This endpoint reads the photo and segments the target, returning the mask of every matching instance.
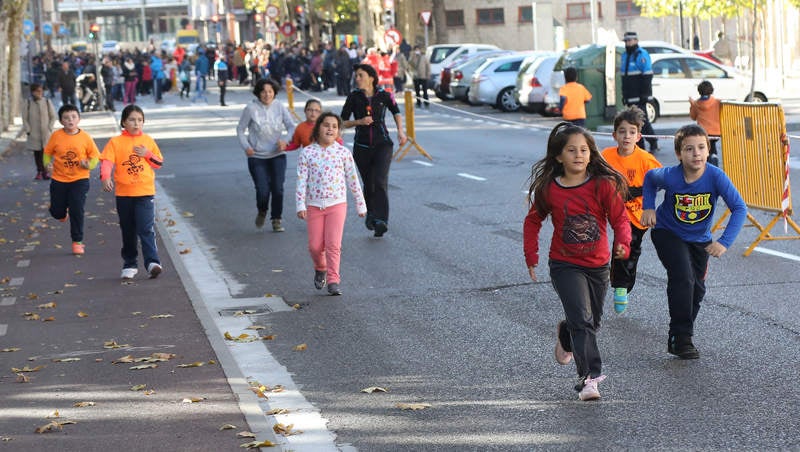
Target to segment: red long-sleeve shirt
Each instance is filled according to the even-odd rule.
[[[626,250],[626,258],[629,254],[631,235],[630,224],[623,200],[609,180],[593,177],[580,185],[572,187],[564,187],[552,181],[547,190],[548,203],[554,228],[549,255],[551,259],[591,268],[596,268],[608,265],[611,255],[608,240],[606,223],[610,223],[614,232],[614,248],[621,244]],[[543,217],[532,207],[524,221],[523,233],[524,251],[527,266],[537,266],[539,259],[539,234],[542,223],[547,216]]]

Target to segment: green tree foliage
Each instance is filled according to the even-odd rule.
[[[757,9],[761,10],[765,5],[765,0],[721,0],[635,0],[634,3],[641,7],[642,15],[646,17],[678,16],[681,3],[683,10],[682,12],[684,17],[696,17],[702,19],[708,19],[722,17],[729,18],[738,17],[745,13],[745,11],[752,10],[755,3]],[[789,0],[799,5],[800,5],[800,0]]]
[[[246,11],[254,11],[260,13],[266,12],[266,7],[271,3],[267,0],[243,0],[243,6]]]

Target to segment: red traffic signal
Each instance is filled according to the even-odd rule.
[[[215,23],[217,23],[219,20],[219,16],[216,14],[214,14],[211,18],[211,20]]]
[[[90,31],[94,33],[99,33],[100,29],[100,28],[99,24],[95,23],[94,23],[90,25]]]
[[[304,11],[304,7],[302,5],[298,5],[295,7],[295,11],[298,16],[299,16],[303,15]]]

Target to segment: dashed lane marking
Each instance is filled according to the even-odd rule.
[[[19,268],[23,268],[31,266],[30,265],[30,260],[28,259],[22,259],[24,260],[19,260],[17,263],[17,267]]]
[[[754,250],[762,253],[786,259],[800,262],[800,256],[796,255],[768,249],[760,247],[755,247]]]
[[[5,324],[0,324],[0,336],[2,336],[6,335],[7,331],[7,325]]]
[[[466,173],[458,173],[458,176],[473,180],[480,181],[484,181],[487,179],[482,177],[473,175]]]
[[[0,302],[0,306],[11,306],[15,304],[16,298],[17,297],[4,297]]]
[[[24,281],[24,277],[14,277],[9,280],[8,285],[11,286],[20,286],[22,285]]]
[[[432,167],[433,165],[432,163],[420,160],[412,160],[412,162],[420,165],[425,166]]]

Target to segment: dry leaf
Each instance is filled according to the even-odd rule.
[[[6,436],[0,436],[0,441],[4,442],[8,442],[13,440],[13,438]]]
[[[427,403],[396,403],[395,406],[402,410],[421,410],[432,407]]]
[[[17,347],[13,347],[9,348],[5,348],[0,350],[0,352],[13,352],[20,351],[21,349]]]
[[[79,311],[77,314],[78,317],[83,318],[88,317],[88,314],[82,311]]]
[[[299,304],[295,304],[291,307],[293,307],[293,309],[297,310],[301,309],[301,305]]]
[[[22,368],[21,369],[12,367],[11,371],[16,373],[23,372],[36,372],[42,369],[47,366],[42,365],[34,367],[35,368],[29,368],[27,365]]]
[[[240,445],[241,448],[245,448],[252,449],[266,447],[273,447],[278,445],[268,440],[263,440],[265,441],[257,442],[259,441],[254,441],[249,443],[245,443]]]
[[[191,253],[191,249],[187,248],[180,251],[179,250],[179,254],[183,255]]]
[[[66,283],[64,285],[65,288],[77,287],[77,285],[76,284]]]
[[[155,393],[155,390],[151,389],[150,389],[143,392],[144,395],[147,396],[151,395]]]
[[[374,387],[370,387],[362,389],[361,392],[365,393],[384,392],[388,392],[388,390],[382,387],[372,386]]]
[[[137,316],[142,314],[142,312],[140,311],[134,311],[136,312],[132,312],[131,315]]]
[[[73,421],[65,421],[61,422],[53,421],[45,425],[39,427],[34,431],[37,433],[43,433],[51,431],[55,429],[61,430],[63,425],[72,424],[76,423]]]
[[[195,403],[203,401],[208,399],[205,397],[189,397],[191,398],[186,398],[182,399],[182,403]]]
[[[283,408],[276,408],[269,411],[265,412],[266,415],[279,415],[286,414],[290,412],[290,410]]]
[[[220,431],[223,430],[235,429],[238,428],[234,425],[232,424],[223,424],[219,429]]]
[[[273,431],[277,434],[283,435],[284,436],[288,436],[303,433],[302,431],[293,431],[293,424],[285,425],[281,423],[276,423],[273,427]]]
[[[175,316],[171,314],[160,314],[158,315],[154,315],[150,316],[151,319],[170,318]]]
[[[168,360],[173,358],[177,355],[172,353],[155,352],[155,353],[150,354],[152,359],[161,360]]]
[[[55,321],[55,317],[53,316],[51,316],[41,320],[44,322]]]
[[[128,369],[132,370],[141,370],[146,369],[157,368],[159,364],[142,364],[144,365],[133,366]]]
[[[307,344],[303,343],[295,346],[293,348],[294,351],[305,351],[307,348]]]
[[[167,221],[167,225],[170,227],[172,227],[176,225],[176,222],[174,220],[170,219]]]
[[[51,418],[56,418],[60,417],[58,410],[54,410],[54,411],[47,415],[46,418],[50,419]]]
[[[73,357],[71,358],[57,358],[50,360],[53,362],[74,362],[82,360],[80,359],[82,358]]]
[[[125,363],[133,363],[135,358],[131,355],[126,355],[116,360],[112,361],[112,364]]]
[[[266,336],[261,336],[261,339],[264,340],[274,340],[276,336],[277,335],[264,335]]]
[[[188,218],[194,217],[194,214],[190,212],[186,211],[185,210],[182,214],[183,217]]]
[[[91,401],[84,401],[82,402],[77,402],[72,406],[77,407],[86,407],[95,406],[96,404],[95,402]]]
[[[57,307],[55,302],[48,302],[50,303],[41,304],[36,307],[39,309],[49,309]]]
[[[125,344],[121,345],[112,340],[108,341],[103,342],[103,348],[109,349],[113,349],[130,347],[130,344]]]
[[[17,379],[15,380],[19,383],[26,383],[30,382],[30,377],[22,373],[16,373]]]
[[[181,364],[176,367],[182,368],[199,367],[200,367],[206,364],[204,363],[206,362],[199,361],[197,362],[186,364]]]
[[[27,299],[29,300],[33,300],[38,299],[38,295],[35,293],[30,293],[27,295]]]
[[[40,318],[40,316],[36,313],[27,312],[22,315],[25,317],[25,320],[39,320]]]
[[[253,325],[246,328],[244,329],[253,330],[259,330],[266,329],[266,327],[265,326],[257,325]]]
[[[139,385],[135,385],[130,388],[131,391],[138,391],[142,390],[146,388],[146,384],[137,384]]]
[[[256,438],[256,435],[253,433],[249,431],[244,431],[237,433],[236,437],[237,436],[239,438]]]

